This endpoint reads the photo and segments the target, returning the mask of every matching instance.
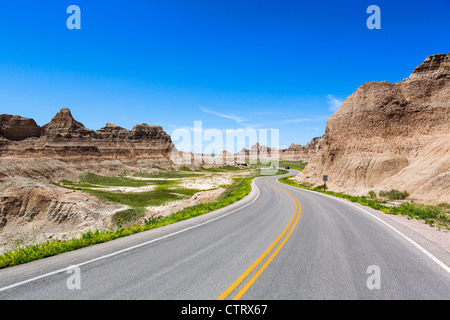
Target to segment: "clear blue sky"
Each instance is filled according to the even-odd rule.
[[[170,134],[174,129],[182,127],[191,128],[196,120],[202,120],[204,129],[275,128],[280,129],[280,146],[288,146],[291,142],[305,144],[312,138],[323,134],[327,120],[336,106],[365,82],[385,80],[395,82],[407,77],[428,55],[450,52],[450,0],[410,1],[359,0],[351,1],[261,1],[239,0],[177,1],[173,0],[147,1],[130,0],[124,1],[45,0],[41,1],[3,1],[0,7],[0,113],[15,114],[35,119],[39,125],[44,125],[63,107],[70,108],[75,118],[91,129],[99,129],[109,122],[130,129],[137,123],[161,125]],[[66,8],[73,3],[81,8],[81,30],[68,30]],[[368,30],[366,8],[373,3],[381,8],[381,30]]]

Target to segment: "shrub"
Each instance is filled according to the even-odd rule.
[[[403,192],[396,189],[392,189],[388,191],[380,191],[379,194],[380,197],[386,198],[391,201],[396,200],[402,200],[406,199],[409,195],[410,194],[406,191],[403,191]]]

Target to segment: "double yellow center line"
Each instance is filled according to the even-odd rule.
[[[289,223],[283,231],[277,238],[265,251],[232,285],[219,296],[216,300],[224,300],[249,276],[268,255],[272,252],[270,256],[264,263],[243,286],[234,296],[231,300],[239,300],[258,278],[263,272],[279,252],[290,236],[296,226],[301,214],[301,205],[298,199],[289,192],[270,183],[266,179],[265,182],[270,185],[288,194],[295,202],[296,206],[295,212]],[[282,239],[283,239],[273,253],[272,251]],[[285,237],[286,231],[288,233]]]

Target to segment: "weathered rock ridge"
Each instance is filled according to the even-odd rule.
[[[379,191],[393,188],[408,191],[412,198],[428,202],[450,202],[450,62],[448,54],[438,54],[426,58],[409,77],[396,83],[383,81],[366,83],[349,96],[327,123],[323,151],[313,158],[302,172],[295,178],[300,182],[315,185],[322,184],[322,175],[329,175],[327,184],[332,190],[356,194],[365,194],[370,190]]]
[[[308,143],[304,146],[297,144],[292,143],[287,149],[280,150],[280,160],[303,161],[308,162],[317,154],[321,152],[323,148],[324,136],[314,138]]]
[[[281,160],[296,161],[300,161],[309,162],[314,156],[322,151],[323,146],[324,136],[314,138],[304,146],[297,144],[292,143],[287,149],[280,149],[269,147],[256,143],[248,149],[244,148],[239,151],[236,156],[238,158],[255,159],[253,160],[260,159],[269,158],[276,159],[277,153],[278,151],[278,159]]]
[[[18,157],[22,158],[37,157],[43,157],[68,161],[80,160],[85,161],[90,159],[101,160],[112,160],[121,159],[133,161],[140,158],[149,159],[159,159],[163,162],[170,163],[170,155],[174,146],[169,135],[159,126],[152,126],[145,124],[136,125],[131,131],[109,124],[105,127],[96,131],[88,129],[81,123],[74,119],[69,109],[63,108],[50,122],[42,127],[37,126],[34,120],[10,115],[0,115],[0,157]]]
[[[108,123],[103,129],[93,131],[74,119],[69,109],[63,108],[49,123],[41,127],[32,119],[10,115],[0,115],[0,247],[37,242],[51,238],[63,238],[77,235],[83,230],[109,228],[114,213],[125,208],[121,205],[107,202],[79,190],[69,190],[52,184],[52,181],[66,180],[75,180],[84,172],[92,172],[104,175],[115,175],[146,170],[150,170],[153,166],[172,167],[171,156],[174,146],[169,135],[159,126],[152,126],[145,124],[136,125],[131,131]]]
[[[4,115],[0,115],[0,138],[11,140],[22,140],[27,138],[36,137],[40,137],[42,128],[38,126],[34,120],[18,116],[7,115],[3,114]]]

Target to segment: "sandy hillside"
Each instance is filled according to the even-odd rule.
[[[349,96],[327,123],[323,151],[314,157],[302,172],[295,178],[299,182],[316,186],[322,184],[322,175],[328,175],[327,185],[333,190],[357,195],[366,194],[370,190],[376,191],[394,189],[410,192],[412,199],[429,203],[450,202],[450,59],[448,54],[438,54],[426,58],[409,77],[396,83],[383,81],[366,83]]]

